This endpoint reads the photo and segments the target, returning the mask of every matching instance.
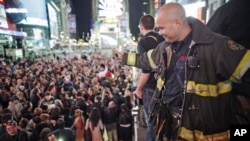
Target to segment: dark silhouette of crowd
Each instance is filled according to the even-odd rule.
[[[100,128],[100,133],[92,131],[93,137],[96,134],[101,135],[102,141],[107,139],[115,141],[119,140],[128,141],[132,141],[133,127],[133,118],[131,112],[133,106],[130,85],[132,77],[129,66],[122,66],[119,59],[114,56],[108,57],[98,53],[94,53],[90,55],[83,55],[80,57],[71,57],[66,55],[50,56],[38,58],[32,60],[28,59],[21,59],[14,61],[2,60],[0,66],[0,102],[1,106],[0,115],[0,140],[31,141],[53,141],[61,139],[73,141],[84,141],[84,135],[87,119],[89,119],[92,109],[97,109],[100,114],[100,121],[95,116],[89,121],[90,127]],[[104,126],[97,126],[99,122]],[[126,137],[122,134],[126,130]]]

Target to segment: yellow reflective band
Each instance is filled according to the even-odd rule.
[[[164,84],[164,80],[160,77],[158,77],[157,82],[157,88],[160,92]]]
[[[236,82],[241,82],[241,79],[244,74],[250,67],[250,50],[248,50],[245,54],[244,56],[238,65],[236,69],[230,78],[231,81]]]
[[[136,53],[133,53],[129,52],[128,54],[127,61],[127,65],[135,66],[136,60]]]
[[[218,95],[225,94],[231,91],[232,89],[231,81],[227,80],[227,81],[220,82],[215,85],[209,84],[197,84],[193,81],[188,81],[187,84],[187,90],[186,88],[187,93],[193,93],[197,95],[207,97],[205,96],[212,97],[217,97]]]
[[[156,69],[157,67],[153,60],[152,59],[151,55],[153,51],[153,49],[149,50],[147,53],[147,57],[149,61],[149,64],[152,69]]]
[[[202,131],[196,130],[189,130],[184,127],[181,127],[180,130],[180,134],[179,136],[184,139],[190,141],[195,141],[193,140],[202,141],[226,141],[230,139],[230,130],[229,130],[222,132],[214,134],[206,135],[204,135]]]

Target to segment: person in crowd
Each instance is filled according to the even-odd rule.
[[[103,111],[104,113],[102,114],[104,114],[103,118],[105,126],[107,131],[108,137],[109,140],[113,141],[117,141],[118,139],[117,126],[117,122],[119,114],[119,108],[118,108],[116,103],[113,100],[109,101],[108,106],[109,107],[104,107]]]
[[[6,132],[0,135],[0,140],[3,141],[28,141],[30,140],[28,134],[26,132],[19,129],[18,130],[18,125],[16,121],[14,120],[9,120],[6,125]]]
[[[75,118],[74,122],[72,126],[73,127],[71,127],[75,134],[75,141],[83,141],[84,139],[84,130],[85,120],[83,116],[83,111],[79,109],[76,109],[75,112],[75,116],[74,114]]]
[[[56,107],[52,108],[49,114],[50,114],[50,121],[52,124],[52,129],[56,129],[57,127],[56,128],[56,123],[58,119],[63,118],[62,111],[57,105]]]
[[[30,98],[31,98],[35,95],[39,93],[40,93],[40,97],[42,97],[43,91],[42,93],[41,84],[39,81],[35,80],[32,84],[32,88],[30,92]],[[32,92],[35,90],[36,90],[36,92]],[[39,95],[37,95],[38,96],[39,98]],[[36,105],[35,107],[37,107]],[[34,106],[34,103],[33,104]]]
[[[15,82],[17,82],[14,88],[13,92],[16,93],[19,91],[20,91],[19,88],[24,86],[22,84],[23,82],[21,78],[17,78],[17,81]]]
[[[40,140],[38,141],[57,141],[56,137],[55,136],[50,128],[44,127],[46,128],[43,128],[41,132],[39,138],[40,136]]]
[[[11,120],[13,116],[12,117],[12,113],[8,108],[4,108],[1,112],[0,125],[0,135],[6,132],[6,125],[9,120]]]
[[[43,98],[39,101],[38,107],[44,108],[42,107],[47,107],[47,112],[50,112],[51,109],[55,107],[55,101],[60,99],[56,99],[50,94],[52,93],[46,92],[45,93],[45,94]]]
[[[101,141],[103,140],[102,131],[104,127],[103,124],[101,117],[101,114],[98,108],[94,107],[93,107],[90,112],[89,117],[86,122],[85,129],[86,130],[90,129],[92,136],[92,141]]]
[[[74,121],[74,116],[71,115],[72,111],[71,113],[71,109],[67,108],[64,108],[63,112],[63,116],[65,123],[65,127],[71,127]]]
[[[109,94],[108,94],[104,92],[103,91],[102,98],[102,106],[103,110],[102,111],[105,109],[106,106],[107,108],[109,103],[112,99]]]
[[[117,85],[119,89],[119,91],[123,93],[123,95],[125,90],[127,87],[126,76],[123,71],[122,73],[121,71],[121,75],[120,73],[117,80]]]
[[[140,71],[142,72],[139,78],[136,89],[134,92],[139,99],[142,99],[143,104],[143,108],[139,108],[143,110],[144,115],[143,115],[145,119],[147,128],[147,141],[153,141],[155,137],[154,136],[153,126],[151,123],[147,122],[149,117],[149,105],[150,101],[152,98],[156,85],[156,80],[155,76],[157,72],[149,70],[143,69]],[[164,40],[158,33],[154,32],[154,25],[155,21],[153,16],[151,15],[145,15],[140,18],[140,19],[138,27],[143,37],[139,40],[137,48],[138,54],[141,55],[151,49],[156,48],[157,45]]]
[[[124,99],[124,104],[126,104],[127,108],[130,110],[132,110],[133,106],[132,100],[130,99],[132,99],[130,95],[125,95],[125,99],[124,97],[125,101]]]
[[[88,95],[88,99],[87,97],[86,101],[88,104],[92,104],[94,101],[94,99],[96,95],[98,92],[97,93],[97,88],[95,87],[89,87],[87,91]]]
[[[32,132],[27,129],[27,126],[29,122],[30,121],[26,118],[21,118],[21,119],[18,124],[19,124],[19,129],[26,132],[28,134],[29,140],[32,134]]]
[[[119,140],[122,141],[132,141],[133,133],[133,118],[131,109],[129,109],[127,105],[124,103],[123,103],[120,108],[121,108],[121,111],[119,115],[119,119],[118,121],[119,125],[118,130]]]
[[[28,125],[27,124],[27,128],[29,131],[33,131],[35,129],[36,125],[36,123],[40,122],[40,116],[42,113],[42,109],[37,107],[37,109],[36,107],[33,111],[33,116],[31,120],[30,118]],[[38,118],[38,122],[37,120]]]
[[[23,108],[22,104],[19,102],[19,98],[15,95],[14,94],[11,98],[11,101],[9,102],[8,109],[10,109],[12,112],[14,119],[19,120],[19,119],[21,116],[21,111]]]
[[[1,100],[2,108],[4,109],[8,107],[9,105],[9,101],[11,100],[11,96],[10,92],[6,86],[5,87],[1,89]]]
[[[211,31],[207,26],[197,19],[192,17],[186,17],[185,10],[181,4],[170,2],[161,7],[158,11],[155,18],[155,30],[166,40],[162,44],[158,45],[156,49],[151,50],[141,56],[137,60],[137,66],[146,69],[159,69],[159,74],[157,84],[157,88],[154,96],[160,96],[152,98],[150,113],[159,110],[154,108],[156,103],[165,105],[166,115],[162,120],[167,123],[165,129],[169,127],[167,135],[169,139],[178,140],[176,139],[191,140],[230,140],[230,131],[229,127],[231,119],[230,101],[232,86],[232,82],[240,83],[241,82],[249,82],[249,77],[245,77],[249,73],[250,63],[250,51],[243,46],[235,42],[228,37],[220,35]],[[126,56],[124,56],[123,60],[126,60]],[[158,123],[163,125],[163,122]]]
[[[62,86],[65,92],[66,91],[71,91],[73,89],[74,83],[71,81],[70,76],[68,76],[64,78],[64,82],[63,82]]]
[[[59,118],[58,120],[57,118],[56,125],[57,129],[54,130],[53,133],[57,139],[57,140],[61,141],[59,140],[66,141],[74,141],[75,139],[75,135],[72,129],[67,127],[65,127],[65,122],[63,118]]]
[[[40,134],[44,128],[49,128],[51,130],[53,129],[52,125],[50,121],[50,115],[46,113],[43,113],[39,116],[40,120],[35,124],[35,128],[36,129],[32,130],[31,141],[36,141],[40,139],[39,133]]]
[[[21,117],[25,118],[29,120],[31,120],[32,119],[34,115],[33,110],[32,112],[33,107],[32,103],[28,101],[26,101],[23,105],[23,109],[21,111]]]
[[[76,105],[79,109],[83,111],[83,115],[86,120],[87,117],[87,107],[89,106],[87,106],[85,98],[83,96],[84,91],[78,91],[76,95]]]
[[[32,110],[34,110],[34,108],[38,107],[38,105],[40,101],[42,98],[42,94],[40,90],[38,89],[40,88],[35,88],[31,91],[31,95],[30,100],[33,106],[33,109]]]
[[[89,110],[90,112],[92,108],[97,108],[99,111],[101,115],[101,119],[103,119],[103,109],[102,100],[101,96],[97,95],[96,97],[95,95],[94,103],[93,104],[89,106]]]
[[[97,77],[100,82],[104,79],[106,78],[106,73],[107,75],[108,70],[107,66],[104,64],[100,64],[98,74],[97,72]]]
[[[126,91],[125,89],[124,92],[123,92],[119,90],[120,91],[114,91],[114,92],[113,94],[112,90],[109,89],[111,88],[104,88],[107,90],[105,90],[107,94],[111,95],[111,99],[116,103],[119,108],[121,104],[124,103],[125,100],[124,97],[125,90]]]
[[[51,93],[51,94],[54,98],[59,99],[59,95],[56,91],[56,86],[54,84],[50,84],[46,90],[47,91],[50,93]]]
[[[22,105],[27,101],[25,97],[24,96],[24,92],[20,91],[18,91],[17,93],[16,91],[16,96],[17,96],[21,105]],[[22,86],[22,89],[24,89],[24,86]]]

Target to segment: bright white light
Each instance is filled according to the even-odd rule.
[[[3,29],[0,29],[0,34],[4,34],[17,36],[21,36],[26,37],[27,35],[27,33],[25,32],[16,31]]]
[[[186,16],[188,17],[189,16],[196,17],[197,19],[198,9],[199,8],[206,6],[205,5],[205,1],[201,1],[203,2],[198,2],[190,4],[187,4],[183,5],[184,8],[186,12]]]
[[[7,8],[6,11],[6,13],[28,13],[28,10],[24,8]]]
[[[38,18],[28,17],[26,19],[21,21],[22,24],[39,25],[42,26],[48,26],[47,20],[42,19]]]
[[[98,9],[99,7],[99,16],[110,17],[115,17],[121,15],[123,11],[122,12],[123,8],[123,1],[121,0],[99,0]]]

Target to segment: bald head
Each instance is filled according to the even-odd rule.
[[[169,3],[168,3],[162,6],[157,13],[156,17],[158,17],[158,16],[162,18],[162,16],[164,16],[170,19],[183,18],[185,18],[186,17],[185,10],[182,5],[178,4],[180,3],[175,3],[171,2]]]
[[[165,41],[170,42],[180,41],[184,39],[186,36],[191,30],[191,29],[187,21],[185,10],[179,3],[175,3],[171,2],[172,3],[168,3],[161,7],[157,13],[155,19],[155,27],[160,35],[164,37]]]

